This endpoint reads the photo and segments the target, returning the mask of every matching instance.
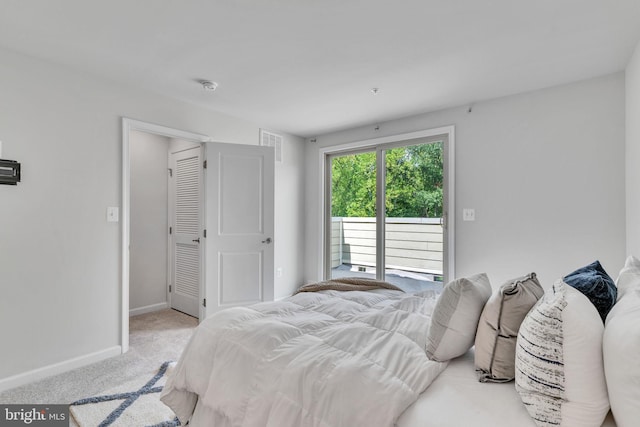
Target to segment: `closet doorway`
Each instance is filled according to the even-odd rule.
[[[130,132],[131,189],[129,262],[130,266],[130,316],[142,314],[166,308],[172,308],[194,317],[199,318],[199,304],[202,281],[203,252],[201,242],[203,226],[203,156],[201,144],[151,133],[134,130]]]
[[[210,137],[123,118],[122,211],[122,271],[121,340],[123,353],[129,349],[129,316],[175,305],[180,311],[190,312],[200,320],[223,308],[274,300],[274,210],[275,150],[271,147],[247,144],[212,142]],[[138,300],[136,280],[152,272],[157,300]],[[153,168],[152,189],[143,185],[141,190],[136,187],[145,181],[137,175],[146,167]],[[134,141],[136,137],[149,140],[145,150]],[[153,227],[152,238],[141,237],[137,234],[145,232]],[[142,158],[142,168],[138,169],[136,156]],[[150,157],[158,158],[157,163],[148,161]],[[170,194],[175,186],[175,197]],[[207,237],[206,223],[210,229]],[[163,182],[167,184],[156,189]]]
[[[199,303],[203,290],[203,245],[201,241],[203,229],[203,142],[210,139],[206,136],[182,131],[152,124],[123,119],[123,201],[122,208],[123,246],[122,334],[123,352],[128,350],[129,317],[166,308],[173,308],[200,319]]]

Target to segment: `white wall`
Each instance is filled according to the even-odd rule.
[[[130,135],[131,189],[130,222],[130,314],[140,314],[145,311],[161,308],[167,304],[168,234],[168,160],[169,138],[162,136],[133,130]]]
[[[284,161],[275,163],[275,236],[274,240],[275,250],[274,260],[276,269],[282,269],[281,278],[276,273],[274,296],[276,300],[291,295],[303,282],[304,273],[305,223],[305,142],[299,142],[291,143],[285,135],[282,152]],[[295,253],[295,257],[290,255]]]
[[[305,281],[317,280],[319,256],[317,241],[321,213],[318,178],[318,148],[455,124],[456,176],[456,275],[461,276],[486,271],[495,287],[510,278],[533,271],[537,272],[545,287],[561,276],[598,258],[614,278],[624,262],[625,223],[624,160],[624,75],[618,73],[593,80],[477,103],[469,114],[468,106],[381,123],[377,132],[373,125],[317,137],[317,143],[308,142],[307,159],[307,229]],[[461,216],[462,208],[476,208],[476,222],[463,222]]]
[[[48,373],[87,361],[109,355],[118,350],[121,328],[120,223],[106,223],[106,207],[121,204],[122,116],[212,136],[212,140],[252,144],[258,144],[259,125],[120,85],[63,67],[4,50],[0,50],[0,138],[3,142],[3,157],[23,162],[23,181],[17,186],[0,186],[0,336],[3,342],[0,369],[0,389],[19,383],[27,377],[7,378],[42,368]],[[287,191],[286,196],[280,193],[277,213],[284,217],[297,217],[303,203],[303,164],[295,164],[303,144],[301,138],[285,135],[285,146],[292,156],[276,175],[276,186]],[[303,235],[302,219],[279,225],[278,232],[286,234],[276,247],[276,259],[300,266],[303,260],[298,240],[292,241],[288,234]],[[302,272],[292,267],[276,283],[276,296],[287,292],[301,282]]]
[[[187,149],[196,147],[198,144],[195,143],[190,141],[183,140],[176,138],[169,138],[169,149],[171,153],[175,153],[179,151],[182,151]]]
[[[627,241],[626,249],[628,254],[640,255],[640,129],[640,43],[639,43],[626,69],[625,77],[626,81],[626,192],[627,209],[626,211]]]

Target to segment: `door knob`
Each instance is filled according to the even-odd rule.
[[[270,237],[268,238],[267,239],[262,241],[262,243],[270,244],[272,241],[272,240]]]
[[[200,238],[196,238],[198,239],[193,239],[192,242],[200,243]]]

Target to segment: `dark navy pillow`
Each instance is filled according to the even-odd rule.
[[[595,306],[604,322],[608,313],[616,302],[617,296],[617,289],[614,282],[601,265],[599,261],[596,261],[591,264],[575,271],[564,277],[563,281],[567,284],[582,292]]]

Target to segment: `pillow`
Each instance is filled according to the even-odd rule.
[[[563,278],[564,282],[582,292],[594,305],[598,311],[603,322],[604,322],[609,311],[616,302],[617,294],[617,290],[613,281],[601,265],[599,261],[596,261],[591,264],[581,268],[571,273]]]
[[[480,382],[507,382],[513,380],[515,376],[515,354],[516,342],[519,328],[526,315],[542,296],[544,291],[534,273],[508,281],[501,286],[491,297],[486,304],[481,314],[475,341],[475,366]]]
[[[608,314],[605,324],[603,340],[603,352],[605,372],[611,407],[617,426],[622,427],[634,427],[638,425],[640,418],[640,364],[639,360],[640,350],[640,260],[630,255],[617,280],[618,292],[618,301]]]
[[[491,285],[486,274],[482,273],[466,278],[459,278],[445,285],[441,294],[436,303],[427,335],[426,348],[426,354],[432,360],[443,362],[462,355],[473,346],[479,318],[483,308],[491,293]]]
[[[602,353],[603,326],[598,312],[585,295],[559,279],[544,295],[537,305],[528,313],[520,328],[516,350],[516,389],[529,413],[538,426],[583,427],[600,427],[609,410],[609,405],[605,380]]]
[[[623,268],[620,272],[616,282],[618,297],[618,301],[628,292],[632,293],[640,288],[640,260],[631,254],[627,259]]]

